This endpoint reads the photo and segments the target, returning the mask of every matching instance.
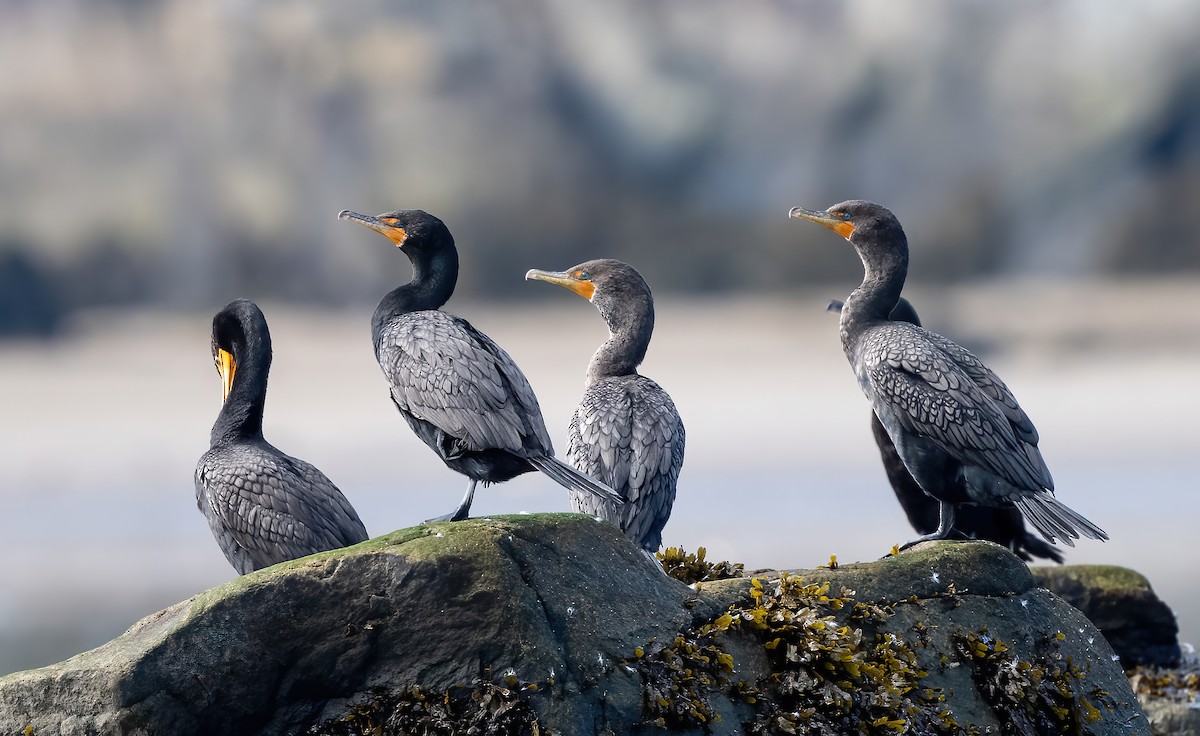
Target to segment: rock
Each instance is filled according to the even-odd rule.
[[[1151,726],[1153,736],[1200,736],[1200,708],[1191,707],[1187,704],[1165,700],[1156,699],[1144,704],[1144,709]]]
[[[925,718],[932,734],[970,725],[1028,734],[1046,717],[1086,734],[1150,734],[1131,689],[1102,636],[1080,613],[1035,585],[1025,566],[1005,549],[983,541],[927,544],[880,562],[708,582],[698,592],[666,576],[613,527],[576,514],[509,516],[419,527],[246,575],[146,618],[106,645],[56,665],[0,678],[0,733],[69,734],[286,734],[401,733],[400,724],[425,724],[431,733],[533,733],[586,734],[658,733],[658,724],[686,733],[840,733],[864,723],[868,733],[890,733]],[[791,706],[814,694],[826,698],[809,712]],[[798,731],[787,719],[803,719]]]
[[[1131,686],[1142,705],[1155,736],[1200,736],[1200,657],[1191,652],[1183,658],[1177,667],[1165,668],[1153,666],[1140,666],[1128,672]]]
[[[1178,626],[1173,612],[1153,591],[1148,580],[1139,573],[1124,567],[1096,565],[1071,565],[1055,567],[1037,567],[1032,570],[1039,585],[1051,591],[1084,613],[1103,633],[1126,669],[1146,665],[1175,668],[1180,664],[1181,650],[1178,641]]]

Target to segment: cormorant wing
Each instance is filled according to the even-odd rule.
[[[669,506],[673,499],[673,492],[682,462],[685,440],[683,424],[669,395],[650,379],[639,377],[639,390],[634,401],[634,417],[631,447],[634,455],[630,480],[630,489],[640,489],[635,499],[648,493],[655,499],[657,506]]]
[[[288,473],[297,479],[296,492],[289,499],[289,506],[299,503],[303,505],[295,511],[307,510],[303,516],[293,511],[298,518],[302,518],[306,526],[318,530],[321,540],[333,539],[337,542],[336,546],[348,546],[367,540],[369,536],[363,523],[354,508],[332,481],[315,466],[303,460],[281,452],[275,458],[282,472]],[[315,515],[310,512],[319,499],[319,509],[327,512]]]
[[[645,540],[648,535],[661,530],[674,500],[677,479],[683,459],[686,435],[683,424],[669,395],[652,380],[639,375],[603,380],[590,386],[573,418],[569,434],[568,456],[579,470],[606,483],[626,498],[624,530],[636,540]]]
[[[1015,432],[1020,439],[1034,445],[1038,444],[1039,436],[1035,427],[1004,382],[974,354],[956,343],[938,334],[924,330],[924,336],[947,356],[952,361],[990,398],[997,403],[998,407],[1012,425]]]
[[[995,402],[945,353],[933,342],[925,338],[927,331],[905,323],[891,323],[876,330],[869,336],[863,352],[865,374],[871,390],[876,411],[885,425],[889,424],[883,413],[891,414],[907,431],[933,439],[947,452],[964,463],[982,467],[1017,487],[1031,490],[1049,487],[1051,479],[1031,457],[1026,445],[1019,440],[1011,423]]]
[[[615,379],[597,382],[586,393],[574,419],[569,456],[587,467],[578,468],[596,478],[604,479],[615,489],[621,490],[628,500],[636,502],[660,480],[668,481],[673,486],[682,457],[685,437],[681,420],[669,395],[650,379],[637,375],[636,383]]]
[[[438,311],[421,311],[403,315],[389,324],[382,335],[378,355],[380,365],[391,386],[392,397],[401,410],[435,426],[460,442],[466,452],[501,448],[523,457],[531,446],[550,456],[553,452],[536,397],[527,379],[508,354],[488,337],[461,318]]]
[[[218,533],[218,541],[223,536],[232,542],[257,569],[283,561],[364,541],[367,533],[353,508],[332,482],[312,465],[280,453],[276,456],[253,446],[224,449],[220,454],[207,456],[196,469],[197,503]]]
[[[634,432],[634,443],[644,445],[643,455],[646,459],[647,477],[643,479],[635,476],[635,481],[641,481],[644,495],[649,494],[644,510],[635,527],[640,538],[645,539],[650,535],[656,536],[661,545],[661,532],[666,523],[675,499],[678,476],[683,462],[686,437],[684,425],[668,395],[662,392],[666,402],[658,405],[650,414],[657,414],[659,418],[653,425],[647,425],[645,433]],[[657,459],[657,468],[652,462]]]

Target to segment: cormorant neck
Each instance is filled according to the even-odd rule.
[[[448,243],[431,253],[425,250],[407,252],[413,269],[413,276],[409,283],[403,285],[386,294],[379,303],[372,317],[372,336],[377,355],[382,329],[387,323],[398,316],[417,311],[436,310],[446,303],[453,293],[457,280],[459,265],[457,252],[453,243]]]
[[[232,351],[236,367],[230,394],[224,403],[210,434],[210,444],[214,446],[249,439],[262,439],[262,423],[271,358],[271,349],[269,338],[264,342],[251,336],[251,344],[241,342],[235,343]]]
[[[588,368],[585,387],[604,378],[637,374],[637,367],[644,360],[653,330],[654,322],[654,310],[652,301],[624,302],[621,309],[616,309],[604,302],[598,302],[597,306],[609,328],[610,337],[593,355]]]
[[[888,321],[900,297],[906,278],[908,262],[907,247],[875,251],[870,259],[862,257],[864,268],[864,279],[848,298],[841,312],[840,331],[843,348],[850,355],[855,337],[868,325]]]

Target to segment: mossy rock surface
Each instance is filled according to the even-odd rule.
[[[644,684],[634,652],[667,645],[749,599],[750,577],[703,584],[698,592],[668,577],[612,527],[577,514],[509,516],[418,527],[250,574],[145,618],[112,642],[56,665],[0,678],[0,733],[69,734],[239,734],[350,733],[342,719],[394,694],[412,715],[414,685],[424,694],[485,692],[497,714],[517,699],[531,706],[541,734],[661,733],[646,710]],[[1098,719],[1081,724],[1079,734],[1149,734],[1146,723],[1104,639],[1082,615],[1035,585],[1024,566],[1006,550],[982,541],[925,545],[887,560],[794,573],[813,582],[830,581],[832,589],[853,588],[856,600],[885,604],[889,619],[873,625],[883,635],[912,638],[919,629],[926,687],[941,688],[957,723],[999,728],[1008,721],[957,638],[985,629],[990,640],[1008,642],[1015,656],[1036,660],[1054,638],[1054,651],[1086,670],[1086,684],[1112,696]],[[733,657],[733,679],[765,683],[773,676],[760,637],[734,626],[720,632],[718,644]],[[694,733],[739,734],[755,709],[726,688],[706,693],[719,720],[681,730]]]
[[[1039,585],[1048,589],[1080,610],[1102,630],[1126,669],[1146,665],[1173,667],[1180,665],[1181,652],[1178,640],[1178,626],[1173,611],[1154,592],[1147,578],[1137,572],[1124,567],[1103,565],[1071,565],[1055,567],[1037,567],[1032,570]]]

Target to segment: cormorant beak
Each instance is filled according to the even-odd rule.
[[[844,305],[842,301],[834,299],[830,301],[826,306],[825,311],[832,313],[836,313],[840,314]]]
[[[572,272],[549,272],[531,268],[525,275],[525,280],[541,280],[561,286],[571,290],[590,301],[595,293],[595,286],[592,281],[578,278]]]
[[[343,210],[338,214],[338,219],[357,223],[382,234],[398,247],[403,246],[408,237],[408,233],[400,226],[395,218],[383,216],[377,217],[365,215],[349,210]]]
[[[832,230],[848,240],[849,240],[856,227],[850,222],[838,216],[833,215],[826,211],[819,211],[811,210],[801,207],[793,207],[789,212],[789,217],[809,220],[824,226]]]
[[[234,377],[236,370],[236,361],[231,353],[223,349],[218,349],[217,358],[217,367],[222,380],[223,402],[227,400],[231,392]]]

